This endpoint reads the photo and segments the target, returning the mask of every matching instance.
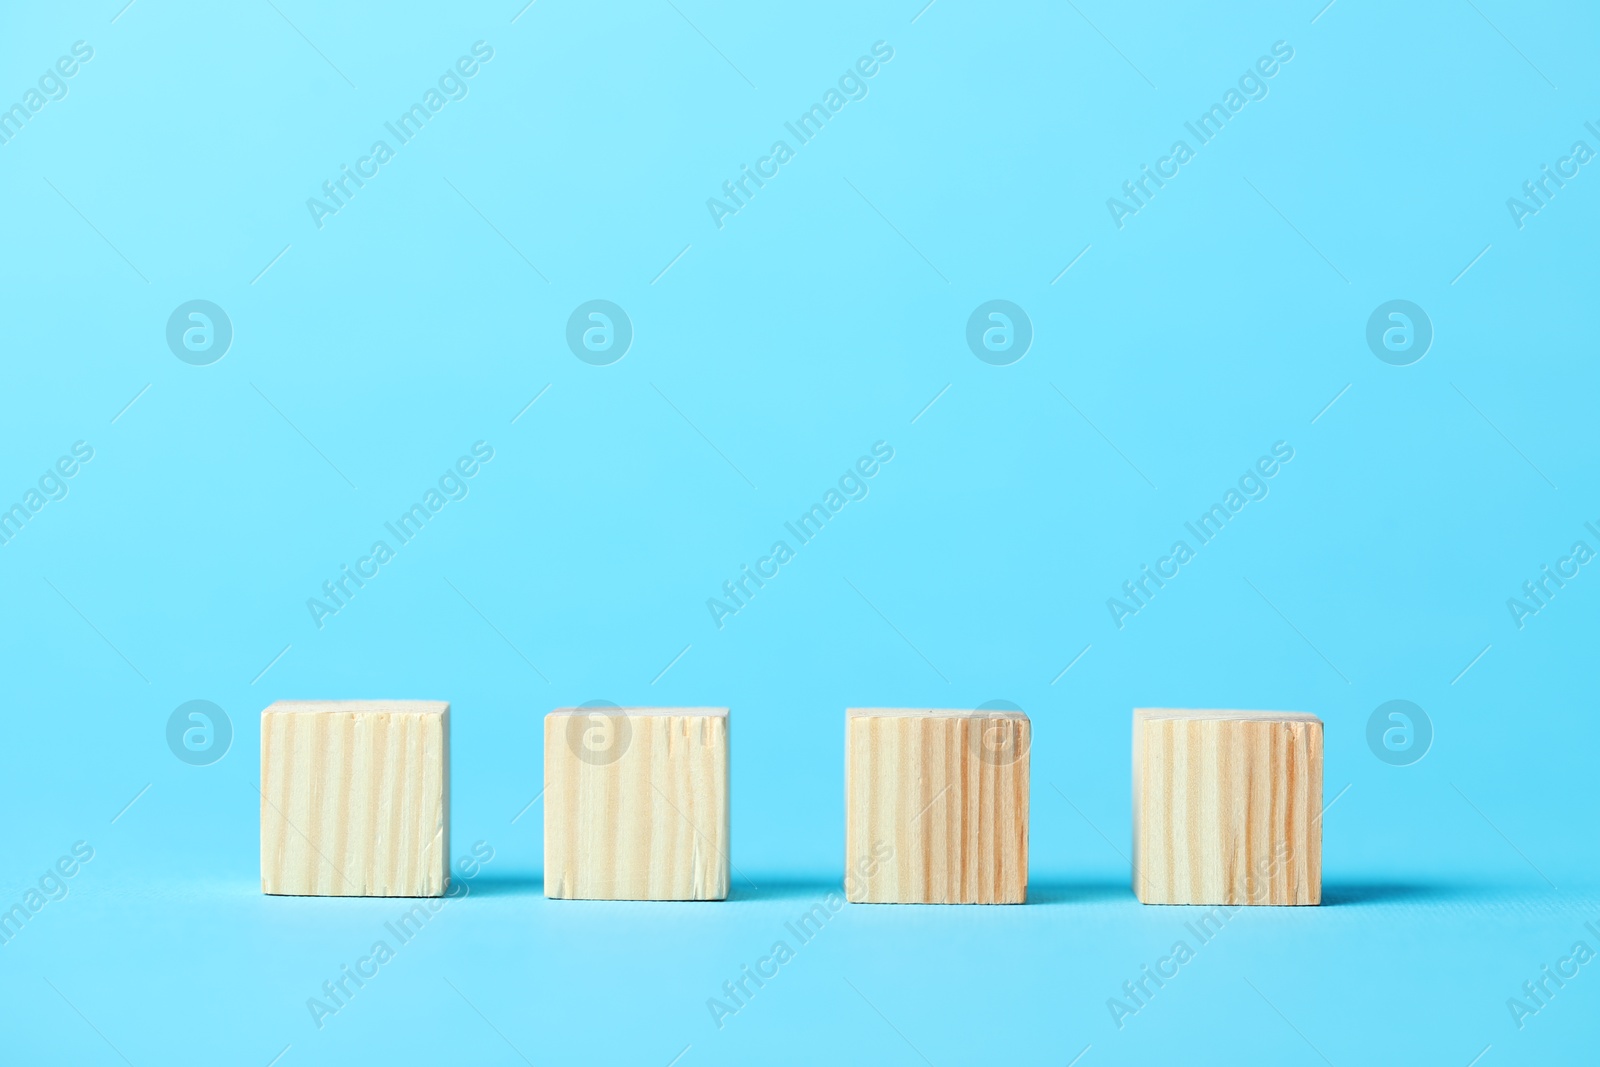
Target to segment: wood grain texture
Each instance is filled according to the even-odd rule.
[[[846,898],[855,903],[1024,903],[1027,892],[1030,720],[1019,710],[849,709],[846,718]]]
[[[608,707],[560,708],[545,719],[545,894],[548,898],[622,900],[723,900],[729,893],[728,714],[724,708],[620,708]]]
[[[438,701],[282,701],[269,706],[261,715],[261,876],[263,893],[323,896],[442,896],[449,885],[449,705]]]
[[[1316,905],[1321,899],[1321,810],[1323,755],[1323,723],[1306,713],[1136,709],[1134,713],[1133,766],[1134,886],[1139,901],[1149,904],[1264,905]]]

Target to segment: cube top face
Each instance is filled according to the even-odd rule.
[[[261,715],[261,891],[273,895],[441,897],[448,887],[449,705],[443,702],[401,701],[284,701],[269,706]]]
[[[1260,905],[1313,905],[1320,902],[1323,724],[1315,715],[1291,712],[1186,711],[1136,709],[1134,719],[1133,770],[1134,888],[1140,902],[1152,904]]]
[[[1310,722],[1321,725],[1321,720],[1315,714],[1300,712],[1237,710],[1211,710],[1155,708],[1139,708],[1134,710],[1136,720],[1170,719],[1212,721]]]
[[[1030,722],[1021,710],[920,709],[848,709],[846,717],[846,898],[857,903],[1024,903],[1027,882]]]
[[[1020,709],[933,709],[911,708],[848,708],[847,719],[864,718],[903,718],[938,719],[944,718],[967,719],[1006,719],[1028,721],[1028,716]]]
[[[371,715],[447,715],[449,707],[448,702],[404,700],[342,700],[333,701],[287,700],[274,702],[262,714],[348,714]]]
[[[549,898],[619,900],[722,900],[729,892],[728,741],[729,714],[727,708],[622,708],[598,705],[554,710],[545,718],[545,894]]]
[[[658,707],[623,707],[606,704],[597,704],[589,706],[557,708],[548,716],[589,716],[642,718],[654,716],[663,716],[685,718],[728,717],[728,709],[713,707],[688,707],[680,708]]]

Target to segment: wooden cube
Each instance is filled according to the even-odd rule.
[[[1321,811],[1324,725],[1315,715],[1292,712],[1207,711],[1145,708],[1134,710],[1133,773],[1134,889],[1139,900],[1146,904],[1262,905],[1316,905],[1321,899]]]
[[[848,709],[846,720],[846,896],[849,901],[875,903],[1024,903],[1027,890],[1030,720],[1021,710]]]
[[[728,712],[727,708],[624,708],[608,705],[557,709],[545,718],[545,894],[548,898],[619,900],[723,900],[729,893]]]
[[[280,701],[261,712],[261,876],[263,893],[320,896],[441,896],[447,891],[449,864],[449,704],[438,701]]]

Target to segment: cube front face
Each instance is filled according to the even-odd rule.
[[[269,706],[261,717],[261,890],[269,895],[441,897],[448,887],[449,854],[448,703],[414,701],[284,701]]]
[[[556,710],[545,719],[545,894],[548,898],[619,900],[723,900],[729,893],[728,716],[726,708],[626,709],[607,706]]]
[[[849,709],[846,721],[846,898],[852,902],[883,903],[1021,904],[1027,890],[1030,720],[1021,712],[908,709]]]
[[[1258,905],[1316,905],[1321,899],[1320,828],[1323,758],[1323,724],[1313,715],[1290,713],[1136,709],[1134,723],[1134,888],[1140,902],[1151,904]]]

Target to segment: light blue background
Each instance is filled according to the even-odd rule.
[[[0,953],[0,1059],[31,1063],[673,1063],[1145,1063],[1579,1063],[1600,1040],[1600,964],[1590,964],[1519,1031],[1505,1002],[1599,923],[1594,648],[1600,581],[1589,566],[1519,631],[1505,603],[1600,521],[1594,450],[1594,250],[1600,181],[1591,164],[1520,230],[1505,203],[1600,120],[1595,13],[1577,4],[1335,2],[1189,6],[896,4],[505,3],[409,7],[109,2],[8,6],[0,30],[0,102],[16,101],[78,39],[95,55],[0,151],[4,220],[0,497],[9,505],[79,439],[96,455],[0,554],[6,755],[0,782],[0,906],[10,906],[77,840],[96,855]],[[490,842],[495,860],[320,1031],[304,1005],[403,910],[396,901],[265,899],[258,894],[258,711],[277,698],[364,696],[451,700],[453,852]],[[1326,721],[1325,907],[1244,911],[1120,1031],[1105,1003],[1182,936],[1194,910],[1139,907],[1128,890],[1130,709],[1150,705],[1311,710]],[[973,706],[1015,700],[1034,720],[1030,906],[1016,909],[847,907],[720,1031],[705,1004],[841,878],[843,709],[848,705]],[[552,707],[595,700],[732,707],[734,899],[718,905],[556,903],[541,894],[541,718]],[[1140,614],[1116,628],[1105,603],[1279,440],[1295,458]],[[318,630],[305,605],[478,440],[496,457],[347,607]],[[880,439],[895,458],[739,615],[715,627],[705,604]],[[305,202],[481,39],[495,58],[321,230]],[[720,231],[705,204],[880,39],[895,58]],[[1279,40],[1295,58],[1120,231],[1105,205]],[[191,698],[224,706],[237,734],[220,763],[191,768],[166,749],[167,716]],[[591,367],[565,347],[567,315],[596,297],[628,309],[636,339],[620,363]],[[967,315],[996,297],[1027,309],[1036,339],[1020,363],[990,367],[965,347]],[[1397,697],[1426,708],[1437,736],[1421,763],[1393,768],[1366,747],[1367,716]],[[236,337],[220,363],[191,367],[165,347],[168,314],[197,297],[227,309]],[[1436,339],[1420,363],[1394,368],[1366,348],[1368,314],[1396,297],[1426,308]]]

